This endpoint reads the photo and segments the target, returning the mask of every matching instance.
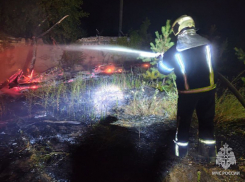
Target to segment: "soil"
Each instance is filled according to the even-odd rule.
[[[190,134],[190,147],[188,156],[185,158],[177,158],[174,154],[174,138],[176,126],[176,121],[154,115],[148,116],[130,116],[112,109],[107,116],[93,120],[85,120],[81,122],[58,119],[46,111],[36,108],[32,115],[28,115],[26,101],[21,97],[16,98],[6,97],[11,108],[8,117],[0,122],[0,182],[7,182],[84,182],[131,182],[198,181],[245,181],[244,173],[245,171],[245,147],[244,126],[244,121],[233,122],[233,124],[227,125],[220,124],[216,126],[217,148],[219,149],[224,143],[228,143],[235,153],[236,159],[236,165],[232,165],[227,171],[239,171],[241,175],[213,175],[213,171],[225,171],[222,167],[204,160],[197,160],[196,157],[198,140],[197,135],[197,121],[193,122]],[[154,89],[148,91],[149,95],[154,92]]]

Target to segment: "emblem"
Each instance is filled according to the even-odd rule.
[[[225,143],[224,147],[221,147],[219,152],[218,153],[216,157],[216,165],[222,166],[225,170],[229,168],[231,164],[232,165],[236,164],[236,159],[234,153],[231,148],[228,147],[229,145]]]

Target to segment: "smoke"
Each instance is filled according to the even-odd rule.
[[[30,45],[29,45],[18,44],[14,45],[10,48],[5,49],[0,52],[0,83],[4,82],[7,79],[12,75],[19,69],[25,69],[29,68],[32,57],[28,59],[27,60],[28,53],[30,49]],[[63,53],[63,49],[57,46],[47,45],[42,44],[44,45],[38,45],[37,48],[37,52],[35,65],[34,67],[35,73],[41,73],[48,69],[58,65]]]
[[[20,46],[16,47],[13,47],[6,49],[1,52],[0,53],[0,83],[1,83],[7,79],[19,69],[22,69],[25,63],[27,54],[29,49],[29,46]]]

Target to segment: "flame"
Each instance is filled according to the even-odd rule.
[[[111,73],[112,71],[112,69],[110,68],[106,70],[107,73]]]
[[[148,68],[149,66],[149,64],[143,64],[143,67]]]
[[[115,67],[113,66],[111,66],[107,68],[105,72],[108,73],[113,73],[111,72],[115,71]]]
[[[36,86],[29,87],[32,89],[37,89],[39,87],[35,85]]]
[[[28,77],[31,79],[33,76],[34,70],[32,70],[30,75]]]

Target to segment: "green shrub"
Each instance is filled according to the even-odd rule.
[[[166,91],[175,90],[175,82],[176,76],[172,73],[168,75],[164,75],[159,72],[157,68],[152,67],[143,74],[144,78],[152,83],[152,86],[162,91]],[[163,32],[160,35],[158,31],[155,32],[156,37],[155,40],[155,44],[151,42],[150,44],[151,46],[151,50],[156,53],[164,53],[175,44],[172,41],[171,43],[171,38],[169,37],[172,32],[170,22],[170,20],[167,20],[166,25],[167,26],[163,26],[161,30]],[[142,58],[144,57],[138,59],[142,59],[143,62],[150,62],[151,65],[156,65],[158,60],[157,58]],[[160,82],[156,81],[158,82],[154,81],[159,79],[163,79],[164,81],[160,83]]]

